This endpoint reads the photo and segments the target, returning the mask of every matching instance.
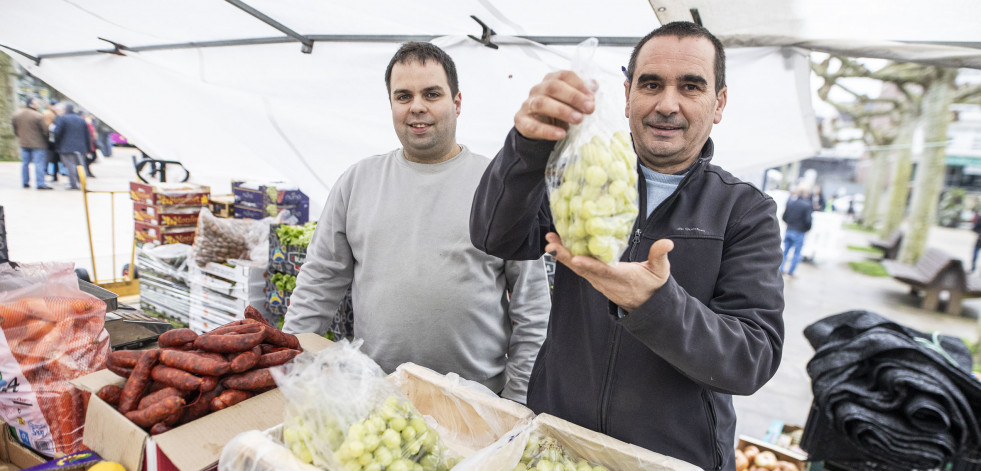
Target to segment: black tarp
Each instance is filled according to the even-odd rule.
[[[865,311],[850,311],[825,318],[807,327],[803,333],[816,351],[806,368],[811,378],[814,400],[801,445],[813,460],[875,463],[879,469],[932,469],[981,448],[981,430],[978,416],[981,411],[981,383],[971,375],[971,355],[963,341],[955,337],[926,334],[893,322],[877,314]]]

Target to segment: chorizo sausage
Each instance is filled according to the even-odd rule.
[[[146,408],[132,411],[125,413],[126,417],[134,423],[142,428],[146,429],[180,411],[180,409],[185,403],[184,399],[178,396],[170,396],[150,405]]]
[[[260,331],[262,329],[262,325],[258,322],[250,319],[245,319],[243,320],[235,321],[216,328],[204,334],[204,336],[217,335],[223,335],[243,333],[251,333]]]
[[[183,328],[181,329],[175,329],[165,332],[159,336],[157,342],[160,347],[178,347],[194,341],[198,336],[194,331],[188,328]]]
[[[133,372],[133,368],[129,368],[118,366],[112,365],[114,364],[107,363],[106,368],[119,376],[124,378],[128,378]]]
[[[222,384],[226,389],[235,389],[251,391],[258,390],[269,387],[275,386],[275,382],[268,368],[262,368],[246,372],[227,376],[223,379]]]
[[[203,392],[198,396],[197,400],[189,404],[183,411],[179,421],[180,424],[185,424],[205,415],[209,412],[212,399],[218,396],[221,391],[221,388],[216,388],[209,391]]]
[[[178,389],[172,386],[168,386],[155,392],[150,393],[144,396],[139,402],[137,409],[145,409],[150,405],[163,399],[164,398],[172,396],[182,396],[182,392]]]
[[[148,350],[143,352],[128,378],[121,393],[119,403],[119,411],[124,414],[134,410],[138,403],[139,399],[144,393],[150,381],[150,373],[158,361],[160,350]]]
[[[226,389],[219,395],[211,400],[210,407],[211,412],[221,410],[243,401],[254,395],[247,391],[231,389]]]
[[[128,368],[133,368],[144,352],[140,350],[117,350],[110,353],[107,360],[107,365],[111,365]]]
[[[163,350],[160,355],[160,363],[175,368],[181,369],[194,374],[210,376],[218,376],[226,374],[229,370],[229,362],[223,360],[219,362],[213,358],[207,357],[191,352],[172,350]]]
[[[97,393],[97,396],[104,401],[109,404],[115,406],[118,404],[122,390],[121,386],[111,384],[101,387]]]
[[[266,354],[287,349],[288,348],[265,343],[259,345],[263,354]]]
[[[184,391],[200,390],[201,382],[201,378],[183,370],[163,365],[157,365],[151,370],[151,375],[154,380]]]
[[[210,391],[214,389],[218,386],[219,382],[218,378],[215,376],[204,376],[201,383],[200,390],[201,392],[205,392]]]
[[[152,426],[149,432],[151,436],[166,432],[171,429],[166,424],[162,422],[158,422]]]
[[[254,368],[262,355],[260,346],[257,346],[249,350],[235,355],[233,359],[229,362],[231,371],[235,373],[240,373]]]
[[[244,315],[246,319],[251,319],[267,325],[271,325],[267,319],[256,309],[250,305],[245,308]]]
[[[300,347],[299,341],[297,337],[291,334],[286,333],[270,325],[266,325],[264,330],[265,332],[264,340],[268,343],[293,349],[299,349]]]
[[[301,352],[299,350],[289,349],[284,349],[275,352],[267,353],[261,356],[256,366],[258,368],[262,368],[281,365],[291,360]]]
[[[226,335],[207,335],[199,336],[194,344],[196,348],[208,351],[222,353],[234,353],[247,351],[259,345],[263,340],[265,333],[260,327],[259,332],[234,335],[230,334]]]

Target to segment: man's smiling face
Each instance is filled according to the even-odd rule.
[[[660,36],[653,38],[644,45],[638,55],[633,81],[625,83],[627,102],[625,114],[628,118],[636,152],[644,165],[661,173],[671,174],[685,169],[693,163],[710,134],[712,125],[720,122],[728,93],[725,87],[716,94],[714,72],[715,50],[709,39],[697,37]]]

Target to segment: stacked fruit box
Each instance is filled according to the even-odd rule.
[[[164,245],[144,244],[136,251],[136,265],[139,276],[140,292],[140,303],[143,310],[159,314],[185,324],[189,321],[190,299],[190,289],[187,283],[188,271],[186,260],[191,252],[191,246],[184,244],[172,244]]]
[[[139,243],[169,244],[178,243],[192,244],[198,215],[202,206],[207,205],[210,192],[210,187],[185,183],[159,183],[149,184],[138,182],[130,182],[130,196],[134,203],[134,217],[135,225],[134,236]]]
[[[302,225],[294,225],[276,224],[270,226],[268,267],[265,276],[265,307],[273,316],[273,321],[277,321],[285,315],[298,273],[305,260],[307,248],[311,240],[316,226],[315,221]]]
[[[303,224],[309,220],[309,197],[297,188],[280,182],[249,182],[237,181],[232,184],[234,200],[234,217],[241,219],[260,219],[277,216],[282,210],[289,210],[296,223]]]
[[[199,333],[210,331],[216,327],[243,318],[242,314],[248,305],[262,306],[264,301],[263,289],[264,285],[263,276],[266,266],[249,261],[232,259],[223,264],[210,262],[199,268],[193,267],[189,278],[190,294],[189,327]]]

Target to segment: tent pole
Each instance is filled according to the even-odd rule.
[[[308,54],[312,52],[313,44],[313,40],[298,33],[245,3],[240,0],[225,0],[229,3],[274,28],[290,36],[299,41],[303,44],[301,51]]]

